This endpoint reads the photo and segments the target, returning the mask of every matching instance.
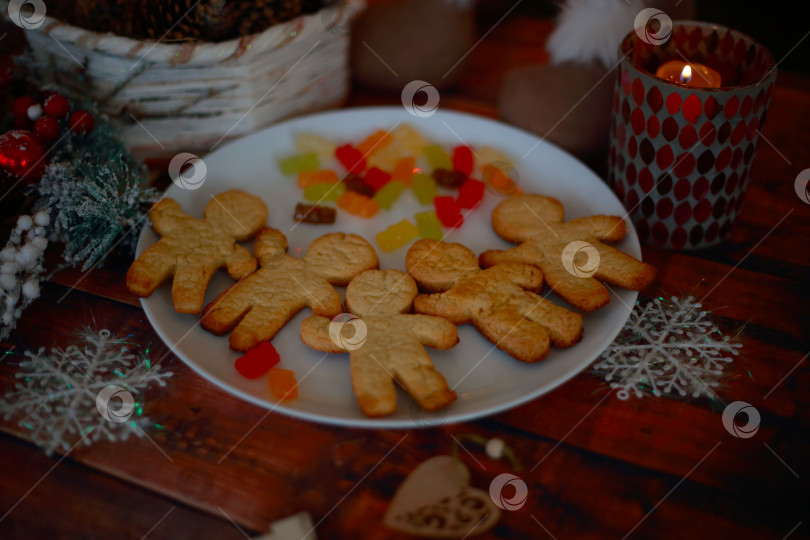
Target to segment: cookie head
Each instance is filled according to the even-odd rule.
[[[409,313],[413,300],[418,294],[416,283],[409,275],[397,270],[391,269],[387,270],[371,270],[361,273],[349,283],[346,293],[346,309],[359,317],[374,315],[395,315],[401,313]]]
[[[239,242],[247,240],[253,236],[257,230],[264,225],[268,217],[268,209],[261,199],[240,190],[229,190],[213,197],[204,210],[204,219]]]
[[[331,233],[318,238],[311,243],[305,257],[308,270],[334,285],[343,286],[347,285],[351,279],[360,272],[378,267],[378,260],[374,248],[363,238],[354,234],[336,233]]]
[[[406,257],[406,265],[408,272],[416,281],[422,289],[428,292],[441,292],[451,288],[464,279],[476,274],[480,270],[476,256],[471,250],[461,244],[453,243],[447,243],[435,240],[423,239],[414,243],[408,251]]]
[[[520,243],[537,234],[554,234],[550,227],[561,223],[564,218],[564,207],[558,200],[554,198],[531,194],[508,198],[501,202],[492,212],[492,224],[497,234],[509,242]]]

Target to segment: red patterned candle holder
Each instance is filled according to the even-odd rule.
[[[675,21],[667,42],[656,46],[634,31],[625,38],[620,47],[621,60],[614,95],[609,162],[609,181],[618,197],[623,201],[642,241],[649,244],[676,249],[696,249],[712,246],[725,238],[741,207],[761,127],[764,122],[776,73],[772,54],[749,36],[722,26],[701,22]],[[658,66],[673,59],[703,64],[719,72],[722,79],[721,88],[697,88],[667,81],[654,75]]]

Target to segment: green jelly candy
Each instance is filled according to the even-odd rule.
[[[390,226],[376,235],[376,241],[381,250],[387,252],[402,247],[419,236],[419,229],[406,219],[400,222]]]
[[[430,145],[425,148],[424,153],[427,160],[431,168],[435,170],[440,169],[452,170],[453,168],[451,157],[440,145]]]
[[[411,187],[419,203],[423,205],[433,204],[433,199],[438,195],[435,179],[423,173],[418,173],[412,176]]]
[[[373,200],[382,208],[388,210],[399,197],[406,186],[402,181],[391,181],[387,183],[374,195]]]
[[[419,233],[419,236],[424,239],[430,239],[441,240],[443,236],[441,225],[435,212],[431,211],[427,211],[414,214]]]
[[[319,170],[320,165],[317,153],[313,152],[309,153],[293,155],[279,160],[279,167],[285,176],[296,176],[302,172]]]
[[[343,183],[323,183],[319,184],[313,184],[305,188],[303,195],[304,199],[317,202],[336,201],[345,192],[346,188]]]

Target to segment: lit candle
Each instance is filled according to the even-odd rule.
[[[721,77],[718,72],[702,64],[696,63],[688,63],[678,60],[672,60],[661,65],[657,70],[655,76],[665,80],[692,87],[707,88],[719,88],[721,85]]]

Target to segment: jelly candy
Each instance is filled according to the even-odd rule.
[[[320,166],[318,156],[315,152],[309,152],[311,153],[293,155],[279,160],[279,167],[283,174],[287,176],[295,176],[302,172],[317,170]]]
[[[409,185],[414,172],[415,162],[415,158],[411,156],[407,156],[398,160],[392,170],[391,176],[393,181],[400,181],[407,185]]]
[[[347,174],[343,181],[347,190],[353,191],[369,197],[373,197],[375,193],[375,189],[365,183],[363,177],[355,174]]]
[[[362,152],[355,148],[350,143],[336,148],[335,155],[338,160],[349,173],[360,174],[366,169],[366,161]]]
[[[337,201],[338,206],[351,214],[366,218],[371,218],[379,212],[379,205],[373,200],[365,196],[352,191],[346,191]]]
[[[396,164],[403,156],[402,150],[398,146],[390,145],[376,152],[367,158],[367,167],[376,167],[385,170],[393,170]]]
[[[392,135],[395,145],[413,157],[418,159],[423,153],[425,148],[428,144],[427,140],[414,128],[408,124],[401,124],[393,130]]]
[[[399,197],[406,186],[402,181],[391,181],[386,184],[374,195],[373,200],[382,208],[388,210]]]
[[[249,350],[242,356],[237,359],[235,363],[236,370],[243,376],[249,379],[254,379],[266,373],[275,365],[280,361],[280,356],[272,344],[268,341],[264,341]]]
[[[373,167],[366,172],[364,179],[365,184],[371,187],[376,191],[380,189],[392,179],[390,174],[375,167]]]
[[[326,169],[325,170],[307,171],[303,171],[298,174],[298,187],[304,189],[312,185],[325,183],[329,184],[333,184],[339,181],[339,179],[336,172],[332,170]]]
[[[432,169],[452,169],[452,163],[450,157],[444,149],[439,145],[430,145],[424,148],[424,152],[429,164]]]
[[[507,195],[516,194],[519,190],[516,182],[505,172],[507,164],[503,163],[500,167],[495,164],[488,164],[483,166],[482,171],[486,184],[492,188],[495,192]]]
[[[268,387],[273,397],[280,401],[288,401],[296,399],[298,396],[297,383],[294,371],[278,368],[274,368],[269,371]]]
[[[461,215],[459,206],[453,198],[448,196],[434,197],[435,210],[437,217],[444,227],[459,228],[463,223],[463,216]]]
[[[420,238],[426,238],[440,240],[444,237],[441,228],[441,224],[437,217],[435,212],[431,211],[427,211],[425,212],[420,212],[415,214],[415,218]]]
[[[309,185],[304,191],[303,196],[305,200],[318,202],[331,201],[336,201],[346,190],[346,186],[342,183],[321,183]]]
[[[336,216],[336,211],[334,208],[315,205],[310,205],[298,203],[295,209],[293,219],[298,222],[316,224],[331,224],[335,222]]]
[[[467,146],[458,146],[453,149],[452,161],[453,169],[464,174],[466,177],[472,174],[474,163],[473,153],[471,148]]]
[[[485,190],[485,186],[484,182],[477,180],[468,178],[460,187],[457,202],[460,208],[467,209],[475,208],[482,201]]]
[[[390,145],[393,139],[391,135],[388,132],[380,130],[368,136],[367,138],[357,145],[357,149],[365,156],[370,156],[380,151]]]
[[[512,160],[502,152],[489,146],[482,146],[477,149],[475,160],[480,171],[483,173],[483,168],[489,164],[494,164],[503,167],[512,167]]]
[[[418,173],[413,175],[411,182],[411,187],[419,203],[423,205],[430,204],[432,203],[437,194],[437,189],[436,184],[433,178],[423,173]]]
[[[302,154],[315,152],[321,160],[328,161],[333,158],[337,146],[334,142],[314,133],[302,132],[296,135],[295,140],[295,147],[298,152]]]
[[[465,174],[455,170],[441,169],[435,169],[431,175],[439,186],[450,188],[456,188],[460,187],[466,178]]]
[[[376,235],[376,241],[378,245],[383,251],[388,252],[403,246],[407,244],[419,236],[419,229],[408,220],[406,219],[389,227]]]

